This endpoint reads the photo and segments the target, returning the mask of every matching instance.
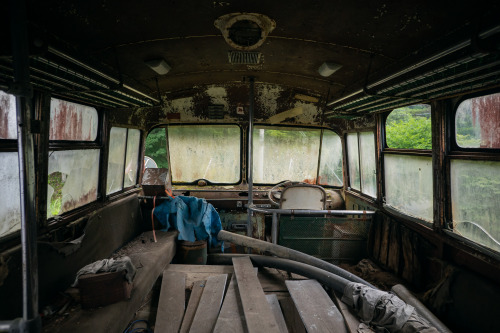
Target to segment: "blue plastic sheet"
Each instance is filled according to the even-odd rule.
[[[173,228],[179,231],[178,239],[193,242],[196,240],[207,240],[211,247],[218,246],[217,236],[218,232],[222,229],[220,217],[215,208],[204,199],[194,197],[178,196],[177,197],[168,199],[154,209],[154,214],[166,231],[167,229]]]

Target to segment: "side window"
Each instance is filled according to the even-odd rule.
[[[48,166],[47,213],[48,217],[56,216],[94,201],[97,200],[99,171],[100,147],[97,141],[97,134],[99,119],[96,108],[51,98],[50,146]]]
[[[472,150],[482,149],[487,152],[492,151],[498,152],[500,148],[500,93],[468,99],[460,103],[455,114],[455,138],[460,154],[452,155],[450,162],[451,221],[449,227],[453,232],[470,240],[494,250],[500,252],[500,207],[498,198],[500,197],[500,161],[490,160],[490,155],[486,154],[485,157],[471,158]]]
[[[275,184],[286,180],[307,182],[313,184],[336,186],[342,186],[342,164],[343,160],[341,138],[334,132],[326,129],[276,126],[267,126],[259,125],[254,127],[253,144],[253,157],[254,161],[253,168],[255,183],[270,184]]]
[[[431,141],[432,143],[431,114],[431,110],[430,105],[424,104],[417,104],[410,106],[404,107],[393,110],[387,117],[385,124],[386,142],[388,148],[407,149],[432,149]]]
[[[110,132],[108,164],[106,194],[111,194],[137,184],[137,176],[139,164],[138,162],[140,143],[140,131],[136,129],[131,129],[115,127],[112,127]]]
[[[431,147],[432,149],[431,111],[430,106],[425,104],[418,104],[393,110],[387,117],[385,122],[386,146],[383,153],[384,163],[384,193],[386,205],[409,215],[430,223],[433,221],[433,191],[432,158]]]
[[[0,90],[0,139],[10,139],[17,140],[16,107],[16,101],[15,96],[6,93]]]
[[[6,149],[10,142],[17,139],[16,108],[16,100],[14,96],[0,91],[0,185],[4,194],[0,200],[0,237],[8,235],[20,229],[21,225],[20,206],[19,172],[18,163],[18,155],[16,151]]]
[[[170,125],[168,128],[168,139],[172,177],[173,182],[180,183],[192,183],[201,179],[214,183],[236,183],[240,181],[241,133],[240,127],[236,125]]]
[[[347,133],[347,151],[348,157],[349,183],[351,188],[359,191],[372,197],[376,198],[377,194],[376,178],[375,139],[373,132],[361,132],[357,133]]]
[[[146,139],[145,146],[145,152],[144,163],[145,168],[151,167],[168,168],[167,149],[167,143],[166,128],[156,128],[150,131]]]
[[[455,116],[455,137],[457,145],[462,148],[475,148],[500,149],[500,93],[493,94],[469,99],[462,101],[457,109]]]

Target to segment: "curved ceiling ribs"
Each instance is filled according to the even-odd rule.
[[[321,1],[254,0],[237,2],[171,1],[145,3],[93,0],[83,2],[76,0],[48,0],[43,2],[26,0],[34,45],[30,64],[33,84],[36,88],[48,91],[55,95],[112,108],[132,108],[153,106],[189,92],[224,87],[239,91],[245,77],[252,76],[263,89],[273,86],[280,91],[279,103],[294,106],[296,93],[315,97],[318,115],[324,112],[327,119],[358,116],[412,103],[424,101],[500,84],[499,33],[498,21],[495,15],[500,5],[494,2],[477,0],[474,4],[458,2],[451,6],[441,2],[407,3],[395,0],[374,3],[358,0],[347,2],[339,0]],[[9,50],[0,50],[0,85],[5,88],[11,84],[13,73]],[[159,75],[145,64],[150,59],[164,60],[171,68],[166,75]],[[232,52],[255,51],[255,63],[231,61]],[[337,63],[341,68],[329,77],[320,76],[317,69],[325,62]],[[227,94],[228,105],[247,103],[243,92]],[[0,34],[7,41],[9,28],[3,25]],[[209,103],[210,99],[193,97],[203,103]],[[473,31],[480,31],[476,38]]]

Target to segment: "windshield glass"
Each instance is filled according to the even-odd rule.
[[[342,184],[342,158],[341,139],[332,131],[324,130],[322,161],[319,160],[322,129],[256,126],[253,135],[253,170],[255,183],[274,184],[286,180],[308,182],[306,183],[338,186]],[[320,179],[318,179],[318,164],[322,165],[320,171]]]
[[[191,183],[200,179],[204,179],[213,183],[237,183],[240,179],[240,128],[236,125],[172,125],[168,127],[168,140],[172,177],[173,183]]]

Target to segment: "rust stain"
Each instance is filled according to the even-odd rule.
[[[499,128],[500,120],[500,112],[499,108],[500,104],[500,93],[476,98],[471,100],[473,125],[475,125],[478,120],[481,133],[481,139],[480,148],[500,148],[500,132]]]
[[[4,94],[0,92],[0,138],[5,139],[13,138],[17,137],[15,133],[9,133],[9,110],[11,109],[10,100],[10,96],[6,94]]]
[[[86,133],[83,127],[83,111],[79,109],[77,104],[63,101],[58,101],[56,106],[53,110],[53,116],[51,117],[50,136],[50,140],[74,140],[93,141],[94,139],[92,133],[92,126],[88,126]]]
[[[81,195],[78,200],[68,200],[63,203],[62,209],[61,213],[66,212],[75,208],[80,207],[84,205],[94,201],[97,200],[97,188],[93,187],[86,193]]]

